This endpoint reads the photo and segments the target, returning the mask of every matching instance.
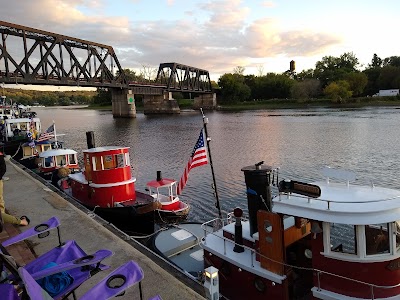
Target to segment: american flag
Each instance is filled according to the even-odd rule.
[[[37,142],[39,142],[51,139],[51,138],[55,137],[54,130],[55,130],[54,126],[54,122],[45,132],[40,134],[39,139],[38,137]]]
[[[178,184],[177,189],[177,194],[180,195],[187,182],[190,170],[196,167],[198,167],[204,165],[208,163],[207,149],[205,145],[204,132],[205,131],[201,130],[199,137],[186,166],[183,174]]]

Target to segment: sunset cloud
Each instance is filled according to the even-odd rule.
[[[163,18],[162,14],[157,20],[145,19],[140,13],[144,10],[133,9],[107,15],[109,9],[105,1],[65,0],[37,0],[35,1],[15,1],[3,1],[0,19],[6,21],[113,46],[123,67],[128,68],[139,68],[144,65],[158,67],[159,63],[174,61],[208,70],[212,73],[221,74],[232,71],[235,66],[252,66],[251,60],[263,61],[274,57],[291,56],[308,56],[318,54],[335,45],[340,43],[341,39],[333,34],[314,30],[283,30],[276,18],[262,16],[252,19],[248,18],[255,12],[242,0],[201,2],[192,8],[185,7],[180,18],[176,19]],[[178,6],[175,0],[164,0],[165,7],[176,10]],[[260,4],[265,7],[272,7],[275,2],[265,1]],[[134,8],[144,1],[130,1]]]

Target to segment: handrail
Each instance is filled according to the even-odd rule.
[[[321,270],[313,268],[301,267],[277,261],[258,252],[256,250],[245,245],[238,245],[245,249],[250,251],[250,256],[252,267],[254,267],[255,259],[257,255],[275,263],[294,269],[298,269],[311,271],[317,273],[318,291],[321,291],[320,275],[323,274],[335,277],[346,280],[363,285],[364,285],[370,289],[371,299],[375,299],[374,293],[374,289],[389,289],[396,288],[400,287],[400,283],[393,285],[388,286],[384,285],[379,285],[362,281],[344,276]],[[215,218],[201,225],[204,230],[204,237],[202,240],[206,246],[206,237],[209,233],[222,240],[223,240],[224,246],[224,255],[226,255],[226,243],[231,244],[233,248],[237,243],[230,239],[223,236],[219,236],[215,234],[215,231],[211,232],[206,229],[212,228],[214,227],[209,225],[210,223],[221,222],[225,224],[224,219]],[[230,215],[233,216],[233,213],[228,215],[226,219],[226,223],[229,224],[230,222]],[[279,274],[273,273],[279,276]]]
[[[368,201],[347,201],[345,202],[341,201],[333,200],[318,198],[312,198],[305,196],[296,194],[295,196],[299,198],[303,198],[308,200],[308,204],[312,201],[316,201],[325,202],[327,203],[327,207],[328,211],[330,208],[330,204],[332,203],[345,204],[350,204],[369,203],[376,203],[390,201],[396,200],[400,199],[400,195],[383,199],[374,200]],[[283,192],[279,192],[279,195],[273,198],[272,200],[279,198],[279,202],[283,201],[282,200],[282,195],[286,196],[289,199],[292,194],[293,193]]]

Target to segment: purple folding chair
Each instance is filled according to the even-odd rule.
[[[141,281],[144,277],[143,271],[138,264],[132,261],[129,261],[115,270],[84,294],[79,300],[90,300],[94,299],[99,300],[103,300],[110,299],[121,294],[127,289],[139,282],[140,298],[142,300]],[[40,287],[28,271],[21,267],[18,271],[24,285],[25,290],[30,299],[39,300],[47,300],[52,299],[48,293]]]
[[[50,291],[53,298],[58,299],[66,297],[72,293],[75,299],[74,291],[78,287],[85,281],[98,272],[110,268],[100,262],[107,257],[111,256],[113,252],[106,250],[100,250],[93,255],[89,255],[79,247],[75,241],[68,241],[62,244],[60,236],[58,234],[59,245],[34,260],[23,267],[35,278],[40,280],[42,284]],[[49,230],[59,227],[59,222],[57,218],[53,217],[46,222],[28,230],[4,242],[0,247],[0,262],[8,269],[11,274],[7,279],[14,283],[18,284],[21,280],[18,271],[19,266],[8,253],[3,246],[7,246],[35,235],[42,237],[48,234]]]
[[[82,296],[79,300],[105,299],[109,299],[120,294],[130,287],[138,283],[139,287],[140,299],[143,299],[142,292],[141,282],[144,277],[143,271],[137,263],[133,261],[129,261],[115,270],[91,289]]]
[[[0,284],[0,291],[1,299],[4,300],[20,300],[20,299],[16,290],[12,284]]]
[[[63,244],[62,243],[59,229],[60,223],[57,217],[53,217],[48,220],[36,226],[25,231],[20,234],[5,241],[1,244],[4,247],[6,247],[34,236],[36,235],[40,238],[42,238],[46,237],[50,234],[50,230],[55,229],[57,229],[59,245]]]

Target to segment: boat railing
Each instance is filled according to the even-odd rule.
[[[365,201],[346,201],[346,202],[327,199],[309,197],[297,194],[296,193],[296,197],[299,198],[307,199],[307,202],[310,203],[313,201],[317,201],[322,202],[327,204],[327,210],[330,210],[332,202],[333,203],[335,203],[343,205],[350,204],[372,203],[386,202],[391,201],[395,201],[400,199],[400,196],[395,196],[387,198]],[[288,192],[280,192],[278,196],[278,202],[282,201],[284,197],[288,199],[292,196],[292,193]]]
[[[206,222],[202,224],[202,227],[204,231],[204,235],[205,237],[208,233],[212,233],[220,229],[224,226],[235,222],[236,221],[236,217],[234,216],[233,212],[229,213],[228,213],[226,218],[216,218]],[[248,218],[244,217],[241,217],[241,221],[248,221]]]
[[[272,259],[256,251],[256,250],[245,245],[238,245],[249,251],[244,252],[248,253],[251,264],[251,268],[255,268],[255,264],[261,264],[257,261],[257,257],[262,257],[270,261],[284,266],[293,269],[297,269],[308,270],[316,273],[317,277],[317,290],[322,292],[321,283],[321,275],[325,275],[330,276],[365,286],[369,291],[371,299],[376,299],[375,294],[377,290],[382,289],[391,289],[400,287],[400,282],[399,284],[387,286],[383,285],[379,285],[362,281],[344,276],[321,270],[312,268],[302,267],[296,266]],[[202,224],[202,227],[204,231],[204,237],[208,235],[212,235],[222,240],[223,242],[223,255],[227,255],[227,246],[231,245],[232,249],[236,245],[235,241],[223,236],[214,233],[218,230],[215,226],[229,222],[229,214],[227,219],[223,219],[217,218]],[[278,278],[286,275],[277,274],[270,271],[272,273]],[[205,238],[203,240],[204,244],[207,244],[207,240]]]
[[[317,276],[317,281],[318,283],[317,290],[320,291],[322,290],[321,285],[321,278],[320,280],[321,274],[331,276],[356,283],[368,287],[370,291],[370,299],[378,299],[376,298],[375,297],[375,291],[379,289],[391,289],[400,287],[400,283],[399,283],[395,285],[386,286],[374,284],[358,280],[344,276],[324,271],[315,269],[312,269],[312,271],[316,272]]]

